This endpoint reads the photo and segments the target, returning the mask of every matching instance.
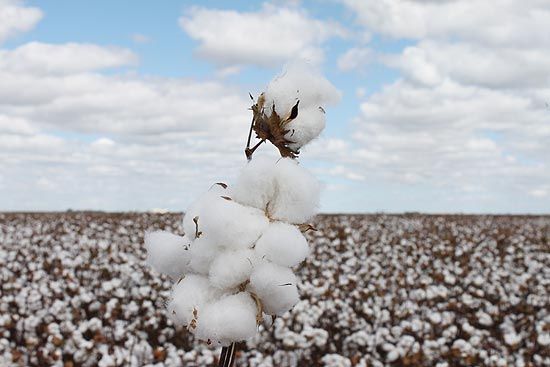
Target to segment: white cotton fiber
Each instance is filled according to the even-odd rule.
[[[256,317],[257,309],[254,301],[248,292],[241,292],[234,295],[230,295],[209,304],[204,308],[199,316],[197,327],[195,333],[197,337],[203,340],[210,340],[215,343],[219,343],[223,345],[227,345],[234,341],[238,341],[245,340],[255,335],[257,331]]]
[[[289,132],[285,135],[285,139],[290,142],[289,147],[295,151],[320,135],[320,134],[325,127],[326,121],[325,114],[321,108],[313,106],[313,107],[301,108],[297,117],[289,122],[285,127]]]
[[[316,178],[294,160],[289,158],[281,158],[275,165],[274,169],[275,185],[276,185],[275,196],[268,206],[270,217],[273,219],[298,224],[306,222],[316,214],[319,205],[320,191],[320,187]]]
[[[221,196],[224,196],[228,194],[228,189],[218,184],[213,184],[209,190],[201,195],[197,200],[192,203],[186,211],[183,220],[183,226],[184,232],[189,238],[194,239],[195,231],[195,224],[193,218],[200,215],[205,206],[209,205],[210,201]]]
[[[271,261],[279,265],[289,267],[296,266],[306,258],[309,252],[309,248],[305,238],[297,227],[281,222],[272,222],[257,242],[254,249],[258,258]]]
[[[252,271],[255,260],[253,250],[245,249],[247,250],[239,250],[235,251],[231,250],[219,253],[210,266],[209,275],[209,280],[212,285],[222,289],[234,288],[246,281],[249,277]]]
[[[268,262],[261,262],[255,266],[250,278],[250,290],[256,294],[261,299],[265,313],[272,315],[281,315],[288,311],[298,302],[299,298],[296,285],[296,278],[291,269]]]
[[[207,303],[221,295],[221,291],[211,286],[207,278],[198,275],[188,274],[180,282],[175,284],[172,290],[172,295],[167,307],[170,317],[176,325],[183,326],[188,326],[193,318],[193,310],[196,309],[199,314],[203,308]]]
[[[275,190],[274,169],[275,159],[263,156],[256,156],[246,164],[241,170],[235,184],[230,189],[230,195],[235,201],[241,204],[251,206],[258,209],[265,210],[268,203],[273,198]]]
[[[254,208],[242,205],[233,200],[229,200],[218,195],[205,195],[203,201],[196,204],[192,212],[184,217],[184,230],[189,231],[189,227],[193,228],[193,233],[187,235],[193,238],[195,231],[195,224],[192,219],[197,217],[198,224],[198,228],[201,233],[200,238],[208,239],[213,245],[230,249],[241,249],[250,248],[259,237],[268,224],[268,220],[265,216],[264,211]],[[194,218],[187,218],[191,214]]]
[[[147,251],[147,262],[157,271],[167,275],[176,280],[188,271],[188,267],[190,259],[189,252],[189,245],[191,241],[185,236],[178,236],[165,231],[157,231],[153,232],[149,232],[145,234],[145,244]]]
[[[189,266],[190,270],[194,272],[199,274],[208,275],[209,270],[212,262],[218,254],[220,250],[220,247],[206,237],[201,237],[194,240],[191,245],[189,252],[190,257]]]
[[[287,66],[281,75],[272,80],[268,86],[265,93],[265,104],[267,114],[271,113],[270,109],[275,105],[275,110],[282,119],[288,116],[293,106],[299,101],[298,114],[298,118],[292,127],[298,140],[295,139],[296,143],[293,148],[299,148],[318,136],[325,126],[325,118],[319,107],[323,108],[326,104],[333,104],[339,101],[340,97],[340,93],[329,81],[313,70],[312,66],[304,63],[294,63]],[[302,110],[311,112],[305,114],[303,120],[299,120]],[[310,113],[317,110],[320,113]]]

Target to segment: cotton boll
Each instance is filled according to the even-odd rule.
[[[210,303],[199,312],[197,327],[195,333],[198,338],[219,343],[223,345],[227,345],[233,342],[245,340],[254,336],[257,332],[256,316],[257,312],[256,304],[248,292],[241,292],[237,294],[227,296],[215,302]]]
[[[314,106],[300,109],[297,117],[289,122],[285,128],[290,131],[285,135],[285,139],[290,142],[289,147],[294,150],[297,150],[319,136],[326,124],[325,114],[321,108]]]
[[[264,258],[279,265],[289,267],[296,266],[306,258],[309,252],[309,248],[306,240],[298,228],[292,225],[281,222],[272,222],[269,226],[260,239],[256,242],[255,249],[258,258]]]
[[[226,197],[225,198],[217,195],[209,195],[204,197],[204,201],[198,204],[192,214],[197,218],[198,228],[200,232],[200,238],[208,239],[215,246],[234,249],[241,249],[250,248],[259,237],[270,221],[265,217],[265,211],[242,205]],[[187,219],[184,219],[184,226],[189,226]],[[194,228],[195,224],[191,218]]]
[[[187,272],[190,259],[189,250],[190,240],[185,236],[178,236],[166,231],[157,231],[145,233],[145,244],[147,251],[147,262],[158,272],[168,275],[173,279],[177,279],[182,275]]]
[[[341,98],[340,93],[332,84],[315,70],[312,66],[305,63],[296,62],[287,65],[281,74],[273,79],[269,84],[264,95],[266,99],[265,106],[269,108],[275,104],[275,109],[278,114],[283,117],[288,114],[298,99],[302,108],[316,107],[337,103]]]
[[[261,299],[265,313],[272,315],[281,315],[292,308],[299,300],[299,297],[296,285],[296,278],[291,269],[269,262],[263,262],[256,265],[254,270],[251,275],[249,288],[253,292]]]
[[[251,206],[258,209],[265,210],[268,203],[274,195],[275,190],[274,171],[275,159],[262,156],[254,156],[254,158],[245,165],[241,171],[235,183],[230,190],[230,196],[237,202],[241,204]]]
[[[219,254],[212,263],[209,272],[209,279],[212,285],[222,289],[234,288],[248,279],[253,268],[254,260],[254,250],[248,250],[226,251]]]
[[[319,205],[320,187],[318,182],[314,176],[302,167],[295,161],[289,158],[283,158],[278,161],[274,168],[276,187],[275,198],[269,203],[268,210],[269,214],[272,219],[278,220],[290,223],[303,223],[312,218],[315,214]]]
[[[285,137],[294,142],[290,147],[296,150],[318,136],[325,127],[325,116],[322,108],[327,104],[337,103],[340,98],[340,93],[331,83],[319,74],[312,70],[312,66],[302,63],[294,63],[287,66],[283,73],[270,82],[264,95],[266,112],[269,116],[274,108],[276,113],[283,119],[288,117],[293,107],[299,100],[298,111],[298,117],[286,127],[292,131]]]
[[[175,284],[172,290],[172,295],[167,307],[170,317],[176,325],[183,326],[187,326],[193,318],[193,310],[196,309],[199,313],[205,304],[221,295],[221,291],[211,286],[207,278],[202,276],[191,274],[187,274],[179,283]]]

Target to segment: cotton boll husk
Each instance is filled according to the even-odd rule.
[[[238,176],[235,184],[230,187],[230,196],[237,202],[241,204],[250,206],[264,211],[268,203],[273,197],[275,192],[274,169],[275,159],[267,157],[255,155],[253,159],[246,164],[241,170]]]
[[[278,161],[274,168],[276,187],[275,198],[269,203],[268,210],[269,214],[272,219],[278,220],[290,223],[303,223],[312,218],[315,214],[319,205],[320,191],[320,186],[317,180],[314,176],[292,159],[288,158],[283,158]]]
[[[199,339],[208,340],[219,343],[223,345],[227,345],[233,342],[244,340],[254,336],[257,332],[256,315],[257,311],[255,303],[251,296],[248,292],[241,292],[234,295],[229,295],[209,304],[200,311],[199,311],[197,327],[195,334]]]
[[[201,236],[193,241],[190,247],[189,253],[190,259],[189,264],[189,268],[194,272],[199,274],[208,275],[209,270],[212,262],[218,254],[220,250],[220,247],[209,239]]]
[[[269,262],[263,262],[256,265],[254,270],[251,275],[249,289],[257,295],[261,300],[265,313],[272,315],[281,315],[292,308],[299,300],[299,297],[296,285],[296,278],[291,269]]]
[[[185,236],[178,236],[166,231],[156,231],[154,232],[149,232],[145,234],[145,244],[147,251],[147,262],[157,271],[167,275],[175,280],[188,271],[190,258],[189,251],[189,245],[191,241]]]
[[[294,150],[297,150],[319,136],[322,131],[325,127],[326,123],[325,113],[318,107],[299,108],[298,116],[287,124],[285,128],[290,131],[285,135],[285,139],[290,142],[289,147]]]
[[[214,246],[236,249],[243,249],[251,247],[267,226],[269,221],[265,216],[265,211],[242,205],[232,200],[229,200],[218,195],[205,195],[203,201],[197,204],[192,213],[193,217],[198,217],[198,228],[201,233],[200,238],[208,239]],[[189,219],[184,219],[184,228],[189,225]],[[195,231],[195,224],[192,218],[190,220],[193,224],[193,234]]]
[[[309,248],[305,238],[297,227],[281,222],[272,222],[257,242],[254,249],[258,258],[271,261],[279,265],[289,267],[296,266],[306,258],[309,252]]]
[[[193,318],[193,309],[197,309],[198,313],[203,309],[204,305],[212,300],[221,296],[221,291],[211,286],[207,278],[202,276],[192,274],[188,274],[178,283],[173,286],[171,298],[167,306],[169,316],[176,325],[183,326],[187,326]]]
[[[210,267],[209,274],[209,279],[212,285],[219,288],[224,289],[234,288],[248,279],[252,271],[255,259],[253,250],[246,249],[234,251],[233,250],[225,251],[217,255]]]

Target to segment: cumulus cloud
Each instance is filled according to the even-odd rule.
[[[22,32],[28,31],[34,27],[42,17],[43,13],[39,8],[23,6],[21,1],[15,0],[0,0],[0,44],[10,37]]]
[[[91,44],[80,44],[76,43],[58,44],[50,44],[35,42],[29,42],[13,50],[0,50],[0,70],[7,72],[15,72],[19,73],[47,75],[58,74],[71,74],[130,65],[136,64],[138,59],[134,53],[127,49],[115,47],[103,47]]]
[[[320,62],[324,56],[323,43],[332,37],[341,37],[345,35],[344,29],[336,23],[317,20],[309,16],[307,12],[297,7],[274,6],[266,3],[257,12],[240,12],[232,10],[222,10],[197,7],[193,8],[178,20],[182,28],[190,37],[199,42],[198,55],[220,65],[242,65],[277,66],[291,59],[301,58],[316,63]]]
[[[505,0],[487,3],[464,0],[437,2],[403,0],[374,2],[342,0],[357,16],[357,21],[366,31],[396,38],[417,40],[414,44],[393,55],[380,53],[371,56],[375,61],[400,70],[400,78],[367,98],[361,106],[361,112],[354,122],[355,160],[353,164],[371,173],[370,177],[379,177],[403,185],[420,184],[435,190],[444,187],[449,194],[455,190],[458,197],[488,197],[499,191],[486,205],[495,208],[506,201],[502,192],[545,198],[543,185],[550,180],[548,161],[550,150],[545,142],[550,141],[550,115],[544,102],[550,99],[550,55],[548,51],[550,23],[542,21],[550,16],[548,4],[538,1],[517,2]],[[364,65],[360,51],[353,49],[340,57],[340,70],[355,70]]]
[[[128,49],[79,43],[54,44],[31,42],[12,49],[0,49],[0,170],[2,178],[2,210],[44,210],[73,208],[142,209],[155,207],[184,208],[191,198],[214,182],[227,179],[245,159],[242,150],[250,119],[248,108],[251,102],[244,91],[217,81],[144,77],[132,73],[120,72],[103,73],[110,68],[131,67],[137,63],[137,56]],[[6,4],[1,2],[0,13],[5,14]]]
[[[352,0],[340,0],[356,14],[358,22],[371,31],[397,38],[418,39],[443,39],[460,38],[464,40],[480,42],[487,45],[500,46],[511,45],[529,47],[533,45],[550,45],[548,34],[550,27],[548,20],[550,13],[550,5],[546,1],[530,0],[520,2],[513,0],[498,0],[487,2],[481,2],[474,0],[436,1],[412,0],[386,0],[374,1]]]
[[[468,85],[475,85],[488,88],[506,88],[547,87],[550,82],[550,53],[546,48],[488,47],[481,44],[468,42],[446,42],[427,40],[405,49],[401,55],[385,55],[384,62],[388,65],[397,67],[412,80],[429,85],[438,84],[446,77]]]

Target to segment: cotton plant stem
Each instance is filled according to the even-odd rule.
[[[233,365],[236,351],[236,347],[235,343],[231,343],[228,347],[222,347],[218,367],[230,367]],[[256,119],[253,117],[250,127],[247,139],[247,142],[245,150],[245,154],[248,162],[250,161],[254,152],[265,140],[262,140],[258,143],[251,149],[250,147],[253,129],[254,124]]]
[[[222,349],[219,362],[218,367],[229,367],[233,366],[235,354],[236,352],[236,347],[235,343],[231,343],[228,347],[222,347]]]

